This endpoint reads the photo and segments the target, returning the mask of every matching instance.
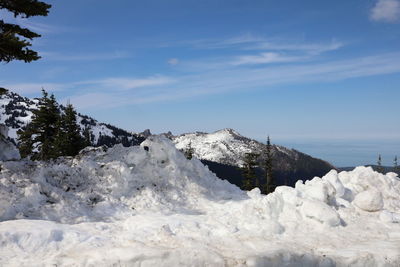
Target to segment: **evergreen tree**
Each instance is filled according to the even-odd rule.
[[[40,59],[40,57],[37,52],[30,49],[31,43],[27,40],[31,40],[34,38],[40,37],[40,35],[28,29],[15,24],[6,23],[5,21],[0,19],[0,62],[9,62],[13,60],[22,60],[25,62],[29,62]],[[45,3],[37,0],[0,0],[0,9],[5,9],[12,13],[16,17],[28,18],[34,16],[47,16],[51,5]]]
[[[18,146],[21,157],[23,158],[27,157],[33,153],[33,142],[32,138],[33,132],[32,124],[30,123],[24,127],[19,130],[18,129],[17,135],[18,133],[19,146]]]
[[[91,128],[90,126],[85,126],[83,133],[84,139],[84,145],[85,147],[90,146],[92,146],[93,138]]]
[[[194,149],[193,149],[190,141],[189,144],[188,148],[185,152],[185,155],[187,159],[191,160],[193,157],[194,153]]]
[[[58,132],[57,127],[60,116],[60,110],[53,94],[49,97],[45,90],[41,90],[43,95],[39,102],[39,108],[33,111],[33,115],[31,123],[21,131],[20,130],[19,135],[21,154],[25,156],[31,155],[33,160],[46,160],[57,157],[59,153],[56,151],[55,142],[55,138]]]
[[[392,170],[398,174],[400,174],[399,169],[397,155],[396,155],[394,159],[394,170]]]
[[[57,124],[57,135],[55,141],[56,150],[59,156],[74,156],[78,154],[80,150],[85,147],[85,140],[81,137],[80,132],[80,128],[77,123],[76,116],[76,112],[71,104],[68,104],[65,109],[63,114],[61,115]]]
[[[264,165],[265,183],[263,187],[263,193],[268,194],[274,191],[275,187],[274,181],[273,178],[273,163],[272,146],[270,141],[270,137],[268,135],[267,140],[266,149]]]
[[[381,154],[379,154],[377,164],[377,172],[383,173],[384,171],[382,165],[382,161]]]
[[[255,168],[257,165],[257,160],[259,156],[258,154],[254,153],[246,153],[244,159],[244,163],[241,169],[243,178],[242,189],[245,190],[251,190],[255,187],[258,187],[259,185],[258,179],[256,175]]]

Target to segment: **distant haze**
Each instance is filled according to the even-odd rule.
[[[396,154],[400,159],[400,140],[386,140],[382,141],[378,140],[314,140],[316,141],[308,140],[303,140],[291,141],[287,140],[279,142],[279,140],[275,143],[292,148],[311,155],[311,156],[323,159],[331,163],[337,167],[343,167],[364,165],[371,164],[376,164],[379,153],[382,157],[382,164],[386,166],[393,166],[393,161]]]

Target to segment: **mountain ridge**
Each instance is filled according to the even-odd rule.
[[[240,172],[236,169],[243,164],[243,159],[246,153],[255,153],[260,154],[259,162],[261,163],[265,158],[266,145],[260,142],[242,135],[236,130],[229,128],[225,128],[211,133],[202,132],[200,131],[182,134],[178,135],[174,135],[170,132],[163,134],[174,142],[175,146],[182,151],[186,151],[189,147],[189,143],[193,149],[194,155],[198,158],[220,177],[227,179],[240,186],[242,178]],[[320,159],[314,158],[304,153],[278,145],[272,145],[272,151],[274,158],[274,173],[279,183],[284,185],[288,180],[290,185],[294,183],[294,177],[304,180],[310,179],[316,176],[322,176],[332,169],[336,169],[333,165]],[[9,91],[0,95],[0,124],[5,124],[9,129],[9,138],[16,144],[18,143],[17,136],[17,131],[26,125],[32,118],[33,110],[38,108],[39,99],[30,99]],[[149,129],[145,130],[141,133],[136,133],[130,132],[106,123],[102,123],[91,117],[78,113],[77,116],[77,121],[83,133],[85,127],[89,127],[92,132],[92,146],[100,146],[104,145],[111,146],[121,143],[125,146],[131,146],[138,145],[148,137],[152,135]],[[262,176],[262,171],[259,167],[258,173]],[[64,106],[60,105],[62,111]],[[227,175],[232,174],[233,178]]]
[[[0,95],[0,124],[3,124],[7,126],[9,130],[9,137],[16,145],[18,142],[17,137],[17,131],[23,127],[32,120],[33,110],[37,109],[39,104],[39,99],[37,98],[31,99],[10,91],[7,91]],[[125,146],[137,145],[146,139],[140,134],[130,132],[109,124],[99,122],[95,119],[89,116],[77,113],[77,122],[81,129],[81,133],[83,136],[83,132],[86,127],[90,128],[92,134],[91,139],[92,146],[98,146],[105,145],[110,146],[121,143]],[[60,107],[61,111],[63,111],[65,107],[61,104]]]

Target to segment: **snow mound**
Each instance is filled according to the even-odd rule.
[[[187,160],[171,141],[161,136],[151,136],[139,146],[126,148],[119,145],[109,148],[87,148],[74,158],[62,158],[50,163],[25,161],[1,162],[0,186],[0,265],[48,266],[83,265],[92,266],[131,265],[172,266],[192,265],[199,266],[341,266],[400,266],[400,180],[395,173],[380,174],[369,168],[359,167],[352,171],[338,173],[333,170],[323,177],[297,183],[295,187],[282,186],[267,196],[261,194],[258,188],[245,192],[225,181],[219,179],[197,159]]]
[[[15,145],[8,140],[7,141],[8,133],[8,128],[0,123],[0,161],[15,160],[16,160],[20,159],[20,155],[18,149],[14,146]]]
[[[75,223],[85,221],[107,220],[121,216],[127,213],[132,214],[142,211],[161,211],[165,213],[180,211],[188,211],[193,212],[197,209],[199,197],[215,201],[237,197],[244,194],[237,187],[216,177],[197,160],[188,161],[181,152],[175,149],[173,144],[164,137],[155,137],[144,141],[141,146],[131,147],[125,147],[117,145],[109,149],[105,147],[84,149],[76,158],[61,158],[51,163],[26,161],[3,163],[3,170],[0,174],[0,207],[0,220],[6,220],[20,218],[46,219],[68,223]]]

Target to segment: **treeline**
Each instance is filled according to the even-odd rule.
[[[243,177],[242,190],[251,190],[257,187],[260,189],[263,194],[268,194],[274,191],[276,186],[273,175],[273,161],[272,146],[270,141],[270,137],[268,135],[264,159],[261,163],[259,162],[260,154],[254,153],[246,153],[244,159],[243,158],[244,163],[241,169]],[[263,180],[259,180],[256,170],[257,166],[260,166],[263,171],[264,175]]]
[[[19,150],[22,157],[29,157],[33,160],[47,160],[56,158],[60,156],[74,156],[78,154],[81,149],[91,144],[91,134],[88,128],[83,129],[83,135],[82,137],[80,127],[77,123],[75,108],[70,104],[61,109],[52,93],[49,97],[47,92],[43,89],[41,98],[39,98],[39,108],[33,111],[32,121],[18,131]]]
[[[241,173],[242,179],[240,186],[242,190],[251,190],[257,187],[260,189],[263,194],[268,194],[274,191],[277,184],[275,181],[273,173],[273,161],[272,145],[270,141],[270,137],[268,136],[266,145],[266,149],[263,156],[264,156],[262,161],[260,161],[261,154],[255,153],[246,153],[243,159],[243,166],[239,169]],[[190,142],[188,146],[183,152],[187,159],[192,159],[194,155],[194,150]],[[215,164],[223,166],[223,164],[218,164],[214,162],[207,162],[206,165],[211,166],[218,169],[218,166],[214,166],[211,164]],[[262,169],[263,175],[262,179],[259,178],[259,169]]]
[[[380,154],[379,153],[376,167],[376,171],[381,173],[385,173],[385,167],[382,166],[382,158]],[[399,168],[397,155],[396,155],[393,160],[393,172],[400,174],[400,168]]]

